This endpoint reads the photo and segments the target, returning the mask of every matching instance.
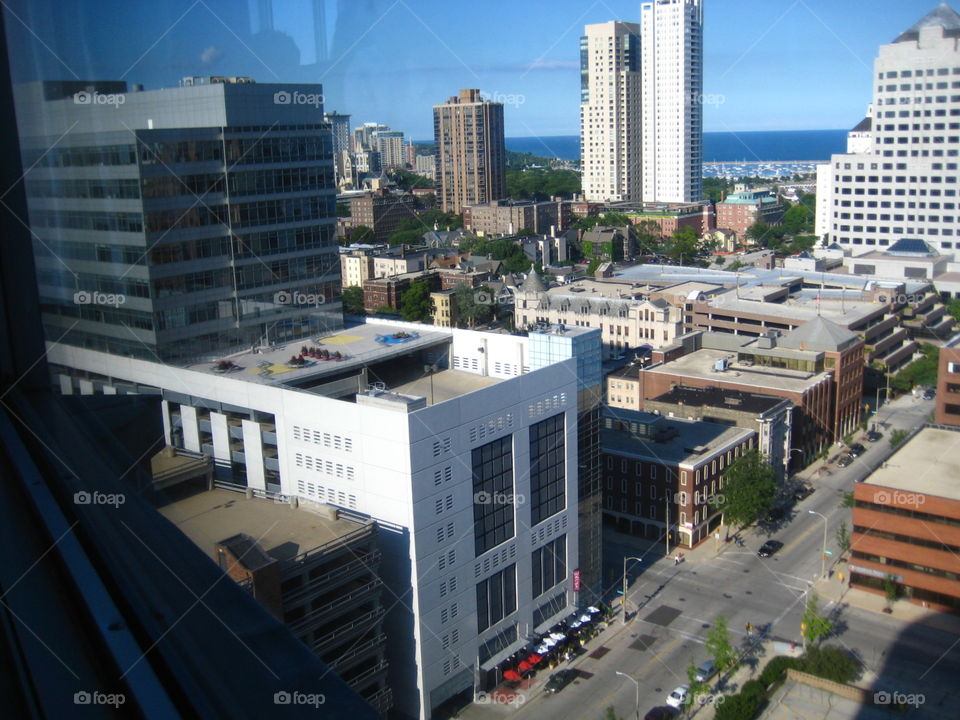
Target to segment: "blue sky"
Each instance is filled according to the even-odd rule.
[[[432,107],[464,87],[476,87],[511,101],[506,107],[507,136],[577,135],[579,91],[578,40],[584,24],[612,20],[639,21],[639,2],[547,0],[273,0],[272,29],[252,10],[257,0],[81,0],[70,7],[61,0],[8,0],[7,27],[15,82],[39,79],[122,79],[151,88],[174,85],[185,75],[249,75],[261,82],[323,82],[327,108],[352,114],[354,125],[368,120],[386,123],[415,139],[432,138]],[[870,97],[872,66],[878,45],[887,43],[938,4],[935,0],[705,0],[705,94],[723,97],[723,103],[705,106],[704,127],[708,131],[848,128],[860,120]]]

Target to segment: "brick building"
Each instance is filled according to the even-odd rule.
[[[374,231],[374,238],[377,243],[386,243],[394,232],[399,229],[401,221],[416,217],[417,202],[412,195],[392,193],[385,188],[360,194],[354,194],[340,200],[348,203],[350,208],[350,216],[342,219],[345,228],[350,229],[360,226],[368,227]],[[430,229],[424,226],[424,231]]]
[[[748,189],[744,186],[738,185],[735,192],[716,204],[716,227],[733,230],[742,243],[745,239],[747,230],[756,222],[763,222],[769,225],[778,225],[782,220],[785,210],[775,192],[767,188]]]
[[[942,425],[951,425],[960,426],[960,335],[956,335],[948,341],[940,348],[935,413],[935,423]]]
[[[706,539],[721,524],[722,513],[709,508],[709,498],[722,492],[724,470],[731,462],[756,446],[756,433],[752,430],[709,422],[683,421],[643,412],[619,411],[605,414],[601,434],[604,520],[619,530],[652,540],[665,541],[669,535],[670,546],[693,547]]]
[[[512,235],[524,230],[545,235],[552,231],[561,232],[568,228],[571,218],[571,202],[558,199],[546,201],[528,201],[498,200],[487,203],[463,206],[464,228],[480,235]]]
[[[960,610],[960,485],[956,482],[960,474],[960,431],[927,427],[907,442],[885,463],[863,482],[854,484],[852,547],[849,569],[851,587],[885,595],[887,582],[894,582],[900,597],[914,603],[956,613]]]

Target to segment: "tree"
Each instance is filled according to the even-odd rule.
[[[432,188],[435,183],[426,177],[404,169],[395,169],[389,172],[389,176],[402,190],[409,190],[413,188]]]
[[[956,322],[960,322],[960,298],[954,298],[949,301],[946,307],[947,310]]]
[[[660,225],[656,222],[651,220],[643,220],[633,226],[634,235],[637,248],[639,254],[655,254],[662,251],[663,244]]]
[[[621,716],[618,716],[614,707],[609,705],[605,710],[603,720],[622,720]]]
[[[851,536],[846,522],[841,522],[836,531],[836,538],[841,556],[851,550]]]
[[[725,474],[722,489],[722,494],[713,499],[714,506],[722,510],[725,522],[729,525],[745,526],[768,514],[777,493],[776,473],[768,461],[761,456],[758,450],[754,449],[742,455],[729,466]]]
[[[718,615],[715,619],[713,626],[706,635],[705,649],[712,659],[716,668],[721,671],[734,667],[737,661],[737,654],[730,640],[727,618],[723,615]]]
[[[408,245],[416,245],[420,243],[426,230],[421,229],[415,229],[397,230],[392,233],[388,239],[389,246]]]
[[[401,297],[401,315],[404,320],[410,321],[427,322],[432,318],[433,308],[430,286],[426,280],[417,280],[412,283],[410,287]]]
[[[851,491],[844,491],[840,505],[841,508],[848,509],[853,508],[855,503],[854,497],[854,493]]]
[[[349,238],[351,243],[371,243],[375,242],[376,238],[374,231],[366,225],[357,225],[349,232]]]
[[[804,644],[808,641],[814,645],[818,643],[820,639],[829,634],[833,628],[833,624],[827,616],[820,615],[819,610],[819,598],[815,592],[808,598],[805,609],[801,619],[801,632],[804,639]]]
[[[674,231],[671,236],[666,242],[664,246],[664,251],[672,261],[682,265],[685,260],[689,265],[700,255],[701,251],[700,242],[695,231],[689,227],[683,227]]]
[[[799,203],[789,208],[785,213],[782,222],[784,230],[791,235],[795,235],[806,232],[810,233],[813,229],[814,212],[804,203]]]
[[[688,692],[685,704],[688,708],[694,705],[698,697],[708,693],[709,689],[709,683],[697,680],[698,670],[693,658],[691,658],[686,670],[688,681]]]
[[[893,602],[899,597],[899,589],[896,578],[893,574],[887,573],[883,580],[883,584],[888,610],[892,607]]]
[[[900,428],[893,430],[890,436],[889,441],[891,448],[895,448],[905,440],[908,434],[906,430]]]
[[[492,316],[492,305],[485,302],[478,302],[478,297],[492,298],[493,294],[491,288],[472,288],[468,283],[461,283],[454,289],[454,299],[459,317],[467,321],[468,326],[472,328],[479,322],[486,322]]]
[[[362,287],[356,286],[343,288],[342,295],[343,313],[349,315],[357,315],[361,316],[365,314],[363,292]]]
[[[336,213],[337,217],[347,217],[351,216],[351,209],[349,203],[340,202],[336,202]]]

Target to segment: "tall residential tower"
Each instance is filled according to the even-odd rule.
[[[642,201],[647,202],[696,202],[702,199],[702,171],[703,15],[702,0],[655,0],[641,4],[641,65]]]
[[[441,210],[460,214],[464,205],[474,205],[504,198],[506,194],[505,178],[506,160],[504,138],[504,119],[503,104],[482,99],[478,89],[464,89],[444,103],[434,106],[434,132],[437,151],[435,179]]]
[[[581,91],[580,111],[582,183],[584,197],[591,201],[639,201],[641,188],[640,137],[640,25],[633,23],[613,21],[586,26],[580,41]]]

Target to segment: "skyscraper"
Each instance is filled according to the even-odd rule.
[[[642,101],[642,200],[646,202],[696,202],[702,199],[702,100],[703,48],[702,0],[656,0],[641,4]]]
[[[902,239],[920,240],[943,254],[954,254],[960,244],[960,215],[957,211],[958,159],[960,155],[960,72],[960,16],[944,2],[887,45],[880,46],[874,69],[872,118],[854,128],[860,144],[848,144],[848,153],[832,156],[830,165],[818,166],[818,212],[821,208],[826,217],[817,217],[817,230],[828,243],[838,243],[857,255],[892,246]],[[921,253],[927,251],[922,243],[914,243]]]
[[[381,166],[385,169],[402,168],[406,165],[406,153],[404,145],[404,132],[395,130],[375,131],[372,135],[374,148],[380,155]]]
[[[129,92],[125,82],[42,82],[20,86],[16,105],[23,149],[30,224],[33,231],[43,323],[48,339],[123,356],[168,360],[216,356],[255,345],[269,345],[342,326],[339,293],[339,261],[334,237],[335,203],[330,131],[323,120],[321,85],[256,84],[247,78],[187,78],[179,88]]]
[[[347,114],[342,114],[334,111],[324,113],[324,119],[331,124],[331,129],[333,137],[333,153],[336,155],[350,150],[350,129],[349,127],[351,115]]]
[[[584,197],[591,201],[639,201],[641,188],[640,139],[640,25],[612,20],[606,23],[587,25],[580,41],[581,87],[580,121],[581,133],[582,185]]]
[[[505,179],[506,158],[505,153],[503,104],[482,99],[478,89],[464,89],[444,103],[434,106],[434,130],[437,153],[435,178],[441,210],[460,214],[464,205],[478,204],[504,198],[506,194]]]

